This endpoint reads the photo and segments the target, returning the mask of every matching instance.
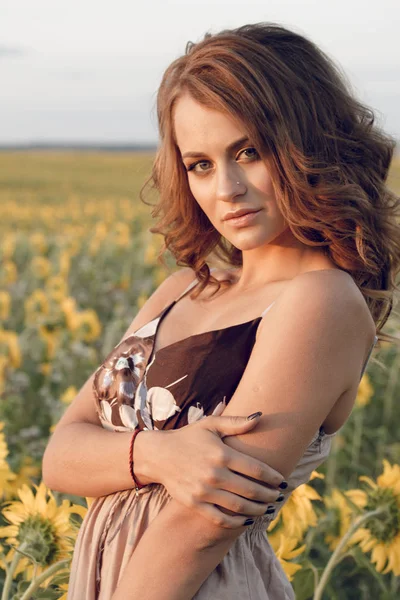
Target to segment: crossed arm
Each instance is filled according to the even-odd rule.
[[[261,409],[263,415],[255,428],[247,434],[227,437],[223,442],[264,462],[288,477],[302,456],[314,434],[330,412],[339,398],[354,384],[360,372],[365,351],[368,328],[365,315],[365,305],[361,311],[360,297],[346,275],[305,273],[294,280],[265,318],[243,376],[223,415],[246,415]],[[237,538],[246,528],[227,529],[214,524],[198,513],[194,513],[172,498],[148,527],[126,567],[112,600],[136,600],[139,596],[151,600],[190,600],[224,557]],[[351,409],[348,405],[346,418]]]

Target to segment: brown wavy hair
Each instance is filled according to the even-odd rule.
[[[212,276],[206,260],[211,254],[233,266],[242,265],[242,251],[231,244],[215,229],[192,195],[176,141],[173,125],[173,110],[177,99],[186,92],[204,106],[219,110],[240,120],[257,150],[272,168],[272,180],[278,206],[295,237],[305,245],[324,247],[323,251],[338,267],[351,275],[366,300],[381,340],[399,343],[396,337],[380,332],[392,311],[400,268],[400,197],[388,189],[386,181],[396,145],[396,140],[376,125],[374,111],[357,100],[346,77],[332,59],[307,38],[275,23],[258,23],[207,35],[198,43],[188,42],[185,54],[174,61],[165,71],[157,96],[157,107],[160,141],[151,176],[142,189],[141,196],[148,185],[157,190],[159,197],[151,216],[160,218],[150,232],[162,234],[165,240],[158,259],[164,264],[163,254],[167,249],[174,257],[177,265],[193,268],[199,281],[191,297],[196,297],[208,284],[230,286],[229,280],[219,281]]]

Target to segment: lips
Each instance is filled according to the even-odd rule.
[[[229,213],[224,217],[224,220],[228,220],[242,216],[251,213],[259,212],[262,209],[241,209],[237,211]]]

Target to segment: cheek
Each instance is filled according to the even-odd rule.
[[[274,197],[274,191],[271,177],[268,171],[264,166],[263,165],[252,174],[252,183],[255,188],[260,192],[269,196],[270,197]]]
[[[211,205],[212,205],[212,201],[210,193],[207,189],[207,186],[203,183],[189,180],[188,184],[192,195],[196,202],[203,211],[208,215]]]

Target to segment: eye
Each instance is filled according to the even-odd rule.
[[[209,161],[201,160],[203,161],[198,161],[189,165],[186,170],[188,172],[192,171],[197,172],[203,172],[207,171],[207,167],[209,166]]]
[[[247,153],[245,156],[248,160],[253,160],[259,158],[259,155],[257,151],[254,147],[248,147],[239,152],[238,156],[239,158],[242,154]]]

